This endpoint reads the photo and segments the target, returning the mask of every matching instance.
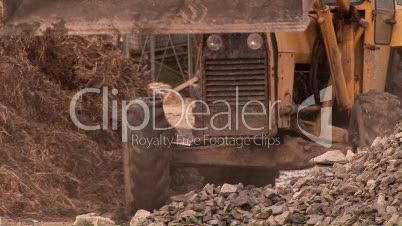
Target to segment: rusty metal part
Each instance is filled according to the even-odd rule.
[[[360,41],[364,33],[365,29],[365,28],[360,26],[357,30],[355,36],[354,40],[354,44],[355,48],[356,48]]]
[[[238,1],[228,0],[205,0],[201,1],[195,0],[98,0],[5,0],[4,4],[5,14],[5,24],[18,30],[33,27],[40,33],[49,28],[54,28],[58,24],[69,34],[77,34],[81,35],[90,34],[121,33],[141,32],[148,33],[207,33],[286,31],[298,31],[305,30],[309,22],[308,14],[313,0],[242,0]],[[11,30],[3,28],[1,34]]]
[[[354,49],[355,45],[355,36],[354,25],[351,23],[346,23],[344,24],[343,24],[341,33],[342,37],[342,43],[341,47],[342,51],[342,56],[341,61],[342,59],[343,70],[345,78],[347,88],[348,96],[351,100],[354,100],[355,88],[355,53]]]
[[[395,17],[396,23],[393,28],[392,38],[391,45],[393,47],[401,47],[402,45],[402,5],[397,5],[396,8]]]
[[[174,150],[173,155],[173,164],[178,165],[184,165],[193,166],[198,165],[211,166],[215,165],[226,166],[251,167],[252,166],[264,168],[276,167],[277,163],[273,159],[273,151],[266,151],[258,150],[258,148],[254,148],[254,150],[251,150],[250,146],[243,148],[238,148],[234,146],[214,145],[207,145],[209,146],[189,147],[179,146]]]
[[[294,86],[295,68],[295,53],[279,53],[278,56],[278,100],[280,101],[279,108],[284,106],[293,104],[294,99],[293,97],[294,89],[293,91]],[[278,122],[278,128],[289,128],[291,124],[291,118],[286,115],[280,115]]]
[[[340,11],[344,13],[345,13],[349,12],[350,8],[351,5],[350,0],[336,0]]]
[[[304,140],[303,138],[286,136],[277,143],[269,145],[267,138],[261,140],[251,141],[251,145],[244,145],[243,147],[232,145],[218,145],[196,146],[187,147],[185,146],[174,146],[172,161],[172,165],[185,166],[228,166],[250,168],[277,168],[282,170],[299,169],[312,166],[309,160],[330,150],[347,150],[347,146],[340,144],[336,144],[330,149],[325,148],[313,142]]]
[[[298,113],[298,111],[299,105],[287,105],[289,106],[282,107],[280,110],[280,115],[293,115]],[[299,111],[299,113],[316,112],[321,110],[321,106],[317,105],[314,105],[306,107]]]
[[[352,105],[352,100],[349,96],[342,63],[341,54],[339,48],[332,18],[333,18],[332,14],[328,6],[325,5],[319,0],[315,4],[314,8],[318,16],[318,20],[321,29],[326,50],[332,76],[335,84],[337,99],[339,104],[341,108],[347,109],[351,109]]]
[[[179,85],[174,88],[175,91],[179,92],[188,87],[199,81],[199,76],[195,75],[197,76],[195,76],[189,80]]]

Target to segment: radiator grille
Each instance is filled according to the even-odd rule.
[[[232,105],[236,105],[236,92],[238,92],[238,104],[242,105],[251,100],[257,100],[265,103],[267,93],[266,58],[253,58],[251,59],[207,59],[205,62],[205,78],[206,102],[209,104],[217,100],[222,100],[226,101]]]

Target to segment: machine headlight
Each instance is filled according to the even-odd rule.
[[[223,41],[220,35],[210,35],[207,40],[207,45],[210,50],[215,51],[216,51],[222,48],[223,44]]]
[[[263,45],[263,39],[262,35],[255,33],[251,34],[250,34],[247,39],[247,43],[250,49],[256,50],[260,49]]]

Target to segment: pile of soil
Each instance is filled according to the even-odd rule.
[[[146,85],[149,81],[149,75],[134,61],[126,58],[116,45],[113,37],[100,36],[82,37],[55,37],[49,34],[42,37],[1,37],[0,42],[0,185],[0,216],[42,219],[69,217],[88,212],[112,210],[123,206],[123,179],[121,141],[119,130],[111,130],[111,122],[108,130],[86,131],[78,129],[71,121],[69,112],[70,102],[73,96],[83,88],[109,88],[109,121],[112,121],[111,107],[113,99],[118,101],[120,110],[122,100],[130,100],[147,95]],[[87,125],[101,124],[103,112],[102,94],[85,94],[77,103],[77,114],[80,121]],[[112,94],[112,88],[119,90],[117,95]]]
[[[223,186],[206,185],[200,192],[191,192],[187,194],[172,197],[173,202],[150,214],[143,211],[137,213],[133,220],[133,225],[182,225],[274,225],[384,225],[389,226],[402,225],[402,152],[401,148],[402,140],[402,124],[397,126],[392,134],[383,138],[377,138],[371,148],[362,148],[355,156],[349,156],[349,161],[343,164],[336,163],[330,167],[317,166],[308,175],[294,179],[284,186],[275,188],[270,185],[263,187],[224,184]]]

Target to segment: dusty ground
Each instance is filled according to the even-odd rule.
[[[254,171],[232,169],[227,169],[223,167],[205,168],[185,168],[173,167],[172,172],[172,181],[171,194],[174,195],[186,193],[195,190],[200,190],[208,183],[218,184],[229,183],[248,183],[241,178],[259,177],[255,181],[259,182],[266,181],[264,185],[271,182],[274,175],[267,171],[255,173]],[[299,137],[292,137],[287,135],[282,137],[283,144],[275,150],[278,154],[275,159],[278,163],[279,170],[281,170],[279,178],[275,179],[278,186],[284,186],[293,179],[310,173],[308,169],[314,165],[308,161],[309,160],[329,150],[314,143]],[[165,103],[164,108],[168,121],[173,125],[178,123],[182,112],[180,101],[176,98],[169,98]],[[177,126],[177,132],[183,137],[192,137],[191,128],[184,118]],[[186,111],[185,116],[189,118],[189,122],[194,125],[194,118],[191,114],[192,111],[191,98],[184,98],[184,107]],[[332,148],[346,152],[350,147],[338,144]],[[237,176],[229,176],[227,175],[237,174]]]
[[[299,170],[281,171],[280,174],[279,178],[276,179],[276,187],[286,187],[292,180],[308,175],[312,170],[310,167],[309,169]]]
[[[204,178],[194,169],[186,169],[186,174],[194,176],[191,178],[183,178],[183,171],[176,174],[174,180],[176,180],[176,184],[178,180],[188,180],[185,182],[190,182],[186,186],[182,186],[176,187],[172,191],[172,195],[182,194],[194,190],[200,190],[205,186]],[[312,169],[307,169],[303,170],[299,170],[281,171],[279,178],[276,179],[276,187],[285,187],[290,184],[292,180],[297,180],[297,178],[306,176],[311,173]],[[38,222],[34,224],[34,221],[30,220],[26,220],[25,222],[9,222],[8,226],[67,226],[71,226],[74,220],[75,219],[71,219],[71,222]]]
[[[28,222],[24,223],[25,222],[11,222],[5,226],[70,226],[74,223],[72,222],[40,222],[33,224],[32,224]]]

